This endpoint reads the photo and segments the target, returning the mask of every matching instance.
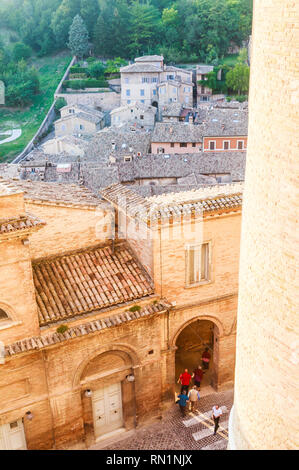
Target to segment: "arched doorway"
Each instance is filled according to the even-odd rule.
[[[135,384],[130,378],[134,377],[131,358],[128,353],[120,350],[107,351],[91,359],[85,366],[81,374],[80,381],[82,397],[83,415],[86,436],[89,442],[96,441],[107,436],[112,432],[131,429],[135,424]]]
[[[204,373],[201,385],[201,389],[208,387],[217,388],[218,374],[218,344],[219,330],[215,323],[209,320],[203,319],[197,319],[188,324],[181,330],[176,339],[175,367],[176,381],[177,381],[181,373],[187,368],[190,374],[192,375],[194,369],[200,365]],[[202,361],[202,354],[207,349],[210,355],[210,361],[207,369],[204,368]],[[180,385],[176,383],[176,392],[180,392]]]

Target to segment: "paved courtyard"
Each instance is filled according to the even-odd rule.
[[[92,450],[104,449],[109,450],[194,450],[198,449],[205,450],[223,450],[227,449],[228,435],[227,431],[229,414],[233,401],[233,390],[229,390],[224,392],[207,394],[201,397],[200,404],[197,411],[193,413],[187,413],[185,419],[181,416],[179,406],[174,404],[172,408],[167,412],[162,420],[139,429],[134,432],[128,437],[123,436],[122,440],[116,440],[105,447],[105,443],[99,443],[91,447]],[[223,414],[220,420],[220,425],[217,435],[213,436],[213,423],[211,419],[211,409],[215,404],[219,404],[223,409]]]

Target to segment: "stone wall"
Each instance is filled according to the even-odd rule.
[[[61,97],[65,99],[68,105],[78,104],[90,106],[95,107],[100,107],[102,111],[109,111],[120,106],[120,94],[110,91],[99,93],[93,92],[61,93],[55,94],[55,98],[57,99]]]
[[[235,396],[234,411],[230,421],[230,449],[298,449],[298,332],[298,283],[296,279],[296,256],[298,259],[298,246],[296,221],[298,196],[298,186],[295,175],[298,168],[299,126],[298,106],[299,102],[298,88],[299,82],[298,54],[299,30],[299,3],[293,0],[267,0],[255,2],[254,12],[249,111],[249,129],[241,246]]]
[[[110,226],[106,226],[106,232],[102,225],[104,218],[104,213],[100,206],[95,209],[84,209],[39,203],[32,203],[26,202],[26,209],[42,219],[48,224],[40,231],[33,234],[30,238],[30,254],[33,259],[50,256],[78,249],[83,249],[101,243],[110,238]]]
[[[37,311],[32,275],[32,271],[29,247],[24,245],[21,239],[15,239],[2,242],[0,246],[0,308],[4,310],[12,322],[10,327],[0,325],[0,340],[5,344],[16,341],[22,338],[38,334],[39,330]]]

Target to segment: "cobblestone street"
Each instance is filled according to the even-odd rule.
[[[106,449],[107,450],[194,450],[198,449],[205,450],[225,450],[227,447],[227,433],[229,413],[233,402],[233,390],[229,390],[221,393],[213,393],[202,397],[200,401],[199,409],[193,413],[187,413],[185,418],[182,417],[178,405],[174,405],[165,415],[162,421],[156,422],[148,426],[138,429],[134,434],[129,437],[124,437],[104,447],[105,443],[99,443],[91,447],[92,450]],[[216,403],[223,408],[223,414],[220,420],[220,426],[218,430],[217,435],[213,436],[213,423],[211,419],[211,409]]]

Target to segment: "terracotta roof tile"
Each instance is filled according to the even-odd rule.
[[[23,216],[13,218],[5,219],[0,220],[0,235],[6,235],[12,232],[22,231],[37,227],[41,227],[47,224],[37,217],[28,213]]]
[[[31,351],[35,349],[39,349],[72,339],[78,337],[90,334],[103,329],[104,328],[116,327],[119,325],[135,320],[137,316],[136,313],[125,311],[123,313],[102,319],[91,321],[69,329],[66,332],[62,333],[53,332],[46,335],[23,339],[5,347],[5,356],[13,356],[17,354]],[[172,306],[165,300],[163,299],[155,304],[150,304],[145,307],[139,312],[139,316],[143,317],[153,315],[156,313],[161,313]]]
[[[33,263],[34,280],[39,314],[40,325],[44,325],[81,314],[144,297],[153,293],[153,288],[151,280],[137,260],[133,256],[127,244],[123,243],[116,246],[113,254],[111,246],[91,249],[72,254],[62,256],[52,259],[46,259]]]
[[[239,183],[234,184],[216,185],[199,189],[159,195],[145,198],[135,192],[124,185],[116,184],[106,188],[101,191],[103,198],[126,211],[127,215],[146,221],[160,219],[167,219],[170,217],[193,213],[198,214],[206,214],[214,212],[225,212],[239,210],[242,205],[242,201],[243,185]]]
[[[94,208],[101,205],[101,200],[91,191],[85,187],[74,184],[50,183],[38,181],[20,180],[1,180],[0,178],[2,188],[4,184],[8,191],[9,189],[20,192],[24,192],[24,200],[35,200],[41,202],[67,206],[92,207]]]

